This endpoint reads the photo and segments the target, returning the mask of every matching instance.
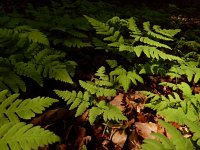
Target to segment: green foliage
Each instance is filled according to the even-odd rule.
[[[158,140],[146,139],[144,140],[144,144],[142,144],[142,149],[145,150],[170,150],[186,150],[190,149],[193,150],[194,148],[194,147],[191,141],[182,136],[182,134],[174,127],[170,124],[161,120],[159,122],[166,130],[170,135],[170,139],[169,139],[163,135],[158,133],[153,133],[153,134],[157,139]]]
[[[45,109],[47,107],[56,102],[58,102],[58,100],[52,98],[46,97],[38,97],[31,99],[24,99],[26,100],[17,99],[19,95],[20,94],[15,94],[8,96],[7,97],[8,91],[9,90],[5,90],[0,92],[0,121],[1,119],[0,126],[0,147],[3,149],[7,150],[11,149],[15,150],[17,149],[21,150],[22,149],[27,150],[36,149],[39,147],[54,143],[60,141],[59,137],[47,130],[45,130],[38,126],[33,127],[32,123],[27,125],[23,122],[20,122],[20,119],[26,119],[26,120],[30,119],[36,115],[37,114],[41,114]]]
[[[46,97],[38,97],[31,99],[30,98],[25,100],[18,99],[16,98],[20,95],[19,94],[15,94],[11,95],[8,97],[6,96],[8,92],[9,91],[5,90],[0,92],[0,121],[1,119],[0,125],[2,125],[9,122],[19,122],[20,120],[20,118],[25,119],[30,119],[36,115],[34,114],[40,114],[44,111],[46,107],[48,107],[52,104],[56,102],[58,102],[58,100],[52,98]]]
[[[144,32],[138,28],[134,19],[132,18],[126,19],[128,20],[121,19],[118,17],[114,17],[105,23],[99,21],[95,19],[85,16],[85,17],[91,24],[96,31],[96,33],[102,35],[106,36],[103,40],[106,42],[110,41],[112,43],[107,43],[107,46],[110,47],[110,50],[113,50],[113,48],[117,48],[119,52],[126,51],[130,53],[134,56],[140,57],[142,53],[142,52],[149,58],[163,59],[176,60],[182,60],[181,58],[173,55],[167,54],[163,50],[159,50],[159,48],[166,49],[171,49],[168,45],[161,43],[155,40],[157,40],[172,41],[173,36],[179,32],[181,31],[178,29],[172,30],[171,28],[170,30],[164,29],[160,29],[159,26],[154,26],[154,31],[155,29],[157,33],[153,32],[150,28],[150,23],[148,22],[144,22],[143,24]],[[125,34],[125,30],[129,30],[129,37],[124,38],[123,34]]]
[[[60,141],[59,137],[47,130],[45,130],[38,126],[33,127],[33,125],[31,124],[26,125],[25,123],[21,122],[15,123],[17,122],[8,122],[10,123],[6,123],[0,127],[0,145],[1,149],[7,150],[11,149],[16,150],[22,150],[20,149],[26,150],[37,149],[40,147],[42,147],[48,144],[51,144]]]
[[[121,86],[122,84],[122,86],[124,89],[126,93],[129,88],[131,83],[131,82],[135,85],[137,85],[137,81],[141,83],[143,83],[144,82],[142,77],[138,74],[137,74],[135,70],[131,71],[127,71],[123,68],[120,66],[116,68],[112,71],[110,73],[111,76],[117,76],[116,80],[118,81]]]
[[[188,62],[183,62],[178,65],[175,65],[170,68],[168,73],[165,75],[169,75],[172,78],[180,78],[184,75],[186,76],[189,82],[194,81],[194,83],[197,83],[200,79],[200,73],[199,62],[190,61]]]
[[[89,112],[89,121],[92,125],[93,124],[97,117],[98,116],[102,114],[103,114],[103,120],[106,122],[110,120],[119,121],[128,119],[122,114],[122,113],[120,109],[117,107],[107,103],[104,101],[100,101],[100,102],[96,104],[96,107],[92,107]]]
[[[69,109],[73,109],[77,108],[76,114],[75,115],[76,117],[82,115],[86,110],[86,109],[90,108],[89,113],[89,121],[92,125],[99,115],[103,115],[104,122],[105,121],[112,120],[117,121],[126,120],[126,117],[124,116],[119,108],[108,103],[107,104],[105,100],[103,97],[108,98],[106,97],[111,97],[116,95],[116,90],[112,88],[114,87],[113,83],[109,80],[109,76],[105,74],[105,67],[100,67],[95,74],[95,77],[93,82],[89,81],[85,82],[80,80],[79,83],[82,88],[84,88],[85,92],[80,91],[76,92],[77,91],[71,91],[71,92],[67,90],[65,91],[58,90],[54,90],[56,94],[60,97],[65,100],[67,105],[71,105]],[[98,102],[99,97],[100,98],[100,102]]]
[[[76,63],[72,61],[64,61],[65,53],[54,50],[49,48],[49,42],[45,35],[41,32],[35,29],[33,29],[27,26],[20,26],[13,29],[0,29],[1,42],[0,40],[1,45],[0,49],[2,49],[2,55],[0,58],[0,73],[1,71],[0,80],[0,90],[9,89],[15,92],[19,92],[20,90],[24,92],[26,91],[26,87],[25,83],[21,77],[25,76],[30,78],[37,82],[41,86],[43,86],[43,78],[53,78],[60,81],[64,82],[73,83],[71,77],[74,73],[76,65]]]
[[[194,133],[192,139],[197,142],[198,146],[199,144],[199,140],[200,138],[198,128],[199,130],[199,121],[200,115],[199,117],[200,107],[200,94],[192,94],[192,91],[190,87],[187,83],[183,82],[181,84],[177,84],[167,83],[164,82],[160,85],[167,86],[178,92],[182,91],[181,97],[179,93],[174,92],[173,95],[168,95],[168,97],[166,97],[162,95],[154,94],[150,92],[143,92],[149,97],[147,98],[151,98],[150,103],[146,104],[146,106],[156,110],[159,115],[164,116],[166,121],[171,121],[176,122],[182,125],[187,125],[192,132]]]
[[[82,115],[85,111],[91,104],[90,104],[91,99],[89,98],[91,98],[91,94],[89,92],[85,91],[84,93],[80,91],[78,93],[75,91],[69,92],[71,91],[66,91],[54,90],[57,95],[66,101],[67,106],[68,105],[72,104],[71,105],[69,109],[71,110],[75,108],[78,108],[75,116],[77,117],[78,116]]]

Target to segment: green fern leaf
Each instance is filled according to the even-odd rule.
[[[141,35],[141,32],[137,26],[134,19],[132,17],[128,19],[128,28],[131,32],[131,34],[136,35],[134,34],[138,35]]]
[[[193,144],[192,143],[189,139],[184,138],[182,135],[176,128],[169,124],[161,120],[159,120],[159,122],[165,129],[166,127],[167,132],[171,135],[170,141],[175,145],[176,145],[176,150],[186,150],[190,149],[193,150],[194,148]]]
[[[114,31],[114,27],[109,27],[109,25],[101,22],[95,19],[89,17],[85,15],[83,16],[90,22],[94,29],[96,29],[96,33],[98,34],[107,35],[112,35]]]
[[[92,107],[89,112],[89,121],[91,125],[93,124],[97,117],[98,116],[102,114],[103,112],[104,111],[97,107]]]
[[[47,35],[45,35],[41,32],[35,29],[31,29],[33,30],[29,33],[28,38],[30,42],[34,42],[49,46],[49,42],[46,36]]]
[[[155,33],[152,31],[151,32],[150,26],[150,22],[144,22],[143,25],[145,31],[147,31],[147,34],[152,36],[153,37],[163,40],[169,41],[173,41],[173,39],[169,38],[159,34]]]
[[[173,37],[175,35],[182,30],[179,29],[167,29],[169,30],[165,29],[161,29],[161,27],[157,25],[154,25],[153,28],[156,32],[169,37]]]
[[[106,60],[106,61],[111,68],[113,68],[117,67],[118,64],[116,60]]]
[[[83,114],[90,105],[91,104],[87,101],[83,101],[79,106],[76,112],[75,117],[77,117]]]
[[[184,119],[184,123],[188,126],[190,131],[193,133],[192,140],[197,142],[197,143],[200,147],[200,131],[199,130],[200,126],[199,122],[194,122],[188,119]]]
[[[43,80],[40,74],[36,69],[34,64],[33,63],[29,63],[19,62],[14,64],[15,66],[15,70],[17,73],[17,74],[25,76],[30,78],[37,82],[40,86],[43,86]]]
[[[79,80],[79,83],[81,86],[82,87],[86,90],[90,92],[91,94],[95,94],[98,90],[98,87],[96,86],[95,85],[93,82],[86,82]]]
[[[159,42],[153,40],[147,37],[141,37],[140,40],[140,42],[144,42],[143,43],[151,45],[151,46],[162,47],[166,48],[171,50],[172,49],[168,46]]]
[[[19,117],[23,119],[29,119],[35,116],[35,114],[41,114],[45,109],[45,107],[47,107],[51,105],[53,103],[57,102],[58,100],[46,97],[39,97],[31,99],[21,100],[16,98],[20,95],[18,94],[14,94],[3,100],[1,100],[0,107],[0,115],[2,119],[12,121],[19,122]]]
[[[47,130],[45,130],[38,126],[35,127],[31,124],[26,125],[25,123],[21,122],[18,123],[14,122],[9,122],[11,123],[4,124],[4,125],[0,127],[0,145],[1,149],[5,150],[9,150],[9,148],[15,150],[21,149],[26,150],[36,149],[40,147],[44,147],[46,145],[54,143],[60,141],[60,139],[58,136]]]
[[[100,101],[97,105],[97,107],[93,107],[90,109],[89,116],[89,121],[92,125],[93,124],[97,117],[98,116],[102,114],[103,114],[103,118],[106,123],[108,120],[112,120],[117,121],[127,120],[128,119],[124,116],[119,108],[114,106],[110,104],[108,104],[104,101]]]
[[[144,139],[144,144],[142,144],[142,150],[174,150],[172,149],[168,149],[163,146],[165,145],[163,145],[158,141],[151,139],[146,139],[145,141]]]

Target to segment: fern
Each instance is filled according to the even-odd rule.
[[[78,93],[75,91],[69,92],[71,91],[66,91],[54,90],[56,94],[67,102],[66,104],[69,105],[71,104],[70,109],[69,107],[70,110],[76,108],[78,108],[75,115],[76,117],[82,115],[85,111],[91,104],[90,100],[91,96],[87,91],[83,93],[80,90]]]
[[[21,100],[16,98],[20,95],[19,94],[15,94],[11,95],[8,97],[5,95],[9,92],[5,90],[5,91],[0,92],[1,98],[2,98],[0,101],[0,116],[1,122],[0,124],[3,125],[4,123],[11,122],[19,122],[19,118],[26,119],[30,119],[36,115],[34,114],[41,114],[45,109],[45,107],[47,107],[51,105],[53,103],[57,102],[58,100],[46,97],[39,97],[31,99]]]
[[[161,29],[161,27],[157,25],[154,25],[153,28],[156,32],[166,36],[171,37],[175,36],[175,35],[182,30],[179,29]]]
[[[198,66],[198,62],[190,61],[191,62],[180,63],[180,65],[176,65],[171,67],[169,71],[166,75],[168,75],[172,78],[179,78],[183,76],[183,75],[187,75],[186,76],[189,82],[194,81],[196,84],[200,79],[200,68]]]
[[[100,101],[96,106],[97,107],[92,107],[89,112],[89,120],[90,124],[93,124],[97,117],[102,114],[103,116],[104,121],[107,122],[108,120],[112,120],[117,121],[125,120],[128,119],[124,116],[119,108],[110,104],[108,104],[104,101]]]
[[[93,81],[83,81],[79,80],[79,83],[82,88],[84,88],[85,92],[79,91],[78,92],[74,91],[66,91],[54,90],[56,94],[60,97],[65,100],[67,105],[71,105],[69,109],[77,109],[75,115],[76,117],[81,115],[87,110],[85,109],[89,109],[89,121],[92,125],[99,115],[103,115],[104,122],[105,121],[112,120],[116,121],[125,120],[126,118],[122,113],[120,109],[110,104],[107,104],[103,98],[114,96],[116,95],[116,90],[112,88],[114,86],[112,82],[110,80],[109,76],[105,74],[105,67],[100,67],[95,74],[95,77]],[[99,98],[102,99],[99,103],[97,101]],[[91,109],[88,108],[92,107],[91,108]]]
[[[6,150],[12,149],[15,150],[21,150],[19,149],[27,150],[36,149],[40,147],[44,147],[45,145],[54,143],[60,141],[60,138],[51,132],[43,129],[42,128],[38,126],[34,127],[30,124],[26,125],[25,123],[21,122],[15,123],[17,122],[10,122],[5,124],[0,127],[0,145],[1,149]]]
[[[155,141],[150,139],[146,139],[144,140],[144,144],[142,145],[142,149],[147,150],[154,150],[152,149],[158,150],[163,149],[165,150],[170,149],[183,150],[194,149],[194,147],[192,143],[189,139],[184,138],[180,132],[174,127],[168,123],[165,122],[160,120],[159,122],[167,131],[170,135],[170,139],[168,139],[163,135],[157,133],[153,133],[153,135],[159,140]]]
[[[109,20],[106,24],[95,19],[85,16],[86,19],[90,22],[94,29],[96,29],[96,33],[102,35],[106,36],[106,37],[102,39],[106,42],[110,42],[112,43],[107,43],[107,46],[109,46],[111,51],[116,50],[112,48],[114,47],[120,51],[128,51],[128,52],[136,54],[137,57],[141,57],[140,56],[143,51],[147,57],[150,58],[175,60],[183,60],[179,57],[167,54],[159,49],[159,48],[172,49],[169,46],[156,40],[161,40],[170,41],[174,40],[171,38],[180,30],[165,30],[161,31],[158,33],[151,31],[149,22],[145,22],[143,23],[143,27],[145,32],[143,33],[137,26],[134,19],[132,18],[126,19],[128,20],[121,19],[118,17],[113,17],[110,22]],[[126,28],[130,31],[129,33],[130,35],[125,38],[123,37],[124,28]],[[143,45],[139,44],[141,43],[145,44]],[[166,35],[167,33],[171,36]],[[113,23],[108,23],[111,22]]]
[[[154,94],[150,92],[143,92],[149,97],[147,98],[151,98],[150,103],[146,104],[146,106],[158,111],[156,113],[164,117],[166,121],[171,121],[176,122],[182,125],[187,125],[189,128],[194,134],[192,138],[199,146],[199,141],[200,137],[199,135],[198,128],[199,124],[198,123],[200,118],[199,114],[200,110],[200,94],[197,94],[193,95],[190,87],[187,83],[183,82],[180,83],[180,84],[176,84],[164,82],[161,85],[170,87],[172,90],[177,91],[182,91],[181,98],[175,91],[172,95],[168,95],[168,97],[166,97],[162,95]]]
[[[150,26],[150,22],[144,22],[143,25],[145,31],[147,31],[147,34],[159,39],[169,41],[173,41],[173,39],[166,37],[166,35],[167,34],[160,35],[162,34],[162,32],[154,33],[156,32],[151,31]],[[154,27],[152,28],[155,28],[155,24]],[[161,33],[161,34],[157,34],[160,33]],[[158,31],[157,29],[156,31]],[[164,35],[165,35],[164,37],[163,35]]]
[[[116,80],[118,81],[121,86],[122,84],[122,86],[124,89],[126,93],[129,88],[131,83],[131,82],[135,84],[136,85],[137,85],[137,81],[141,83],[143,83],[143,81],[142,77],[135,72],[135,70],[131,71],[126,71],[124,68],[120,67],[116,67],[118,68],[114,68],[116,69],[110,72],[111,77],[112,76],[117,76]]]
[[[4,29],[0,30],[0,41],[1,45],[5,50],[2,57],[0,59],[0,73],[1,71],[0,80],[0,90],[9,89],[15,92],[19,92],[21,89],[24,93],[26,91],[26,87],[25,83],[20,76],[25,76],[30,78],[37,82],[41,86],[43,86],[43,78],[53,78],[64,82],[73,83],[71,76],[74,74],[76,63],[72,63],[72,61],[63,62],[65,55],[64,53],[58,52],[49,48],[49,42],[46,36],[41,32],[28,26],[19,26],[13,29]],[[5,54],[8,53],[9,55]]]

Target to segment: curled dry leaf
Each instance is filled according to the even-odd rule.
[[[139,139],[138,135],[135,129],[134,129],[129,136],[127,140],[127,142],[126,149],[131,150],[140,150],[141,148],[141,143]]]
[[[115,105],[113,106],[119,107],[121,111],[124,111],[125,108],[124,107],[122,104],[122,99],[123,101],[124,94],[120,93],[119,92],[119,96],[118,94],[111,102],[110,100],[110,104]]]
[[[152,135],[151,134],[151,133],[156,132],[157,132],[158,128],[156,124],[154,123],[150,123],[152,122],[146,123],[136,122],[135,124],[136,130],[139,136],[140,135],[142,138],[147,139],[154,139],[156,138]]]
[[[123,148],[125,143],[127,139],[127,134],[124,129],[119,129],[115,131],[115,129],[111,130],[114,132],[112,136],[112,139],[111,139],[114,144],[116,144],[117,147],[115,148],[119,149]]]

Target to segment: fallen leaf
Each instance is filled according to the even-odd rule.
[[[145,139],[154,139],[156,138],[152,135],[151,134],[151,133],[156,132],[157,132],[158,129],[156,124],[154,123],[150,123],[152,122],[146,123],[136,122],[135,124],[136,130],[138,134],[139,135]]]
[[[141,143],[139,139],[138,135],[135,129],[131,132],[131,133],[127,140],[127,144],[125,149],[132,150],[140,150],[141,148]]]
[[[120,129],[115,131],[115,129],[113,130],[114,132],[112,135],[112,139],[111,139],[114,144],[117,144],[115,145],[119,148],[117,149],[122,148],[123,148],[125,143],[127,139],[127,132],[126,134],[125,129]]]

